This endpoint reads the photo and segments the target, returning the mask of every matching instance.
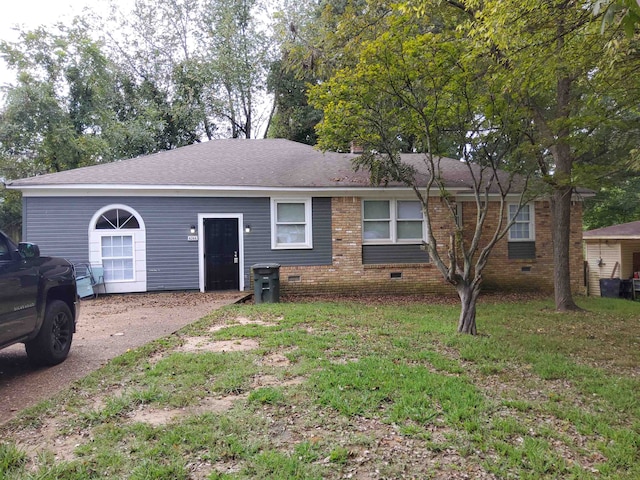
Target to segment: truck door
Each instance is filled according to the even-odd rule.
[[[4,237],[0,236],[0,344],[7,343],[28,334],[34,330],[37,317],[36,308],[38,281],[38,269],[31,260],[23,260],[17,252],[14,245],[7,241]]]

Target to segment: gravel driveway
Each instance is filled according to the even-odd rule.
[[[74,381],[83,377],[129,349],[138,347],[158,338],[166,336],[199,319],[216,309],[239,301],[247,296],[245,292],[213,293],[184,292],[109,295],[82,301],[79,321],[69,356],[66,361],[55,367],[36,369],[29,364],[22,343],[0,351],[0,424],[12,419],[21,409],[34,405],[65,388]]]

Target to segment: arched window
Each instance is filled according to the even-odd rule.
[[[90,227],[90,259],[92,264],[101,264],[104,272],[104,280],[108,292],[146,291],[146,264],[144,223],[138,213],[124,205],[109,205],[98,211],[93,217]]]
[[[95,228],[99,230],[106,229],[136,229],[141,228],[135,215],[128,211],[118,208],[116,208],[102,213],[96,222]]]

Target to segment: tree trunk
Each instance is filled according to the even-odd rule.
[[[476,304],[480,291],[479,286],[473,287],[467,284],[461,283],[456,287],[461,303],[461,310],[457,332],[473,335],[477,335],[476,322]]]
[[[552,221],[553,258],[554,264],[554,281],[555,303],[557,311],[569,311],[578,310],[579,308],[575,303],[572,296],[570,277],[570,219],[572,188],[569,186],[555,187],[551,202],[553,216]]]
[[[264,134],[264,138],[268,138],[268,134],[276,109],[277,105],[277,101],[275,93],[274,96],[272,107],[269,114],[266,127]]]
[[[212,140],[213,136],[211,125],[205,113],[204,118],[204,122],[205,132],[208,140]]]
[[[571,291],[570,272],[570,230],[571,204],[573,189],[571,185],[573,164],[574,160],[571,148],[568,142],[571,133],[568,127],[562,127],[557,133],[558,139],[554,145],[550,148],[555,161],[555,171],[553,175],[553,193],[551,198],[552,220],[552,234],[554,269],[554,287],[556,311],[570,311],[579,309],[574,302]],[[571,113],[571,95],[574,78],[564,75],[559,77],[557,81],[556,92],[558,119],[566,123]],[[559,49],[564,46],[564,36],[559,36]],[[564,24],[560,28],[564,33]]]

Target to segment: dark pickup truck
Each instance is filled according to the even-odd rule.
[[[55,365],[65,360],[69,352],[79,312],[79,306],[73,265],[61,258],[40,256],[38,245],[27,243],[21,243],[17,246],[0,230],[0,349],[16,343],[24,343],[29,360],[35,365]]]

